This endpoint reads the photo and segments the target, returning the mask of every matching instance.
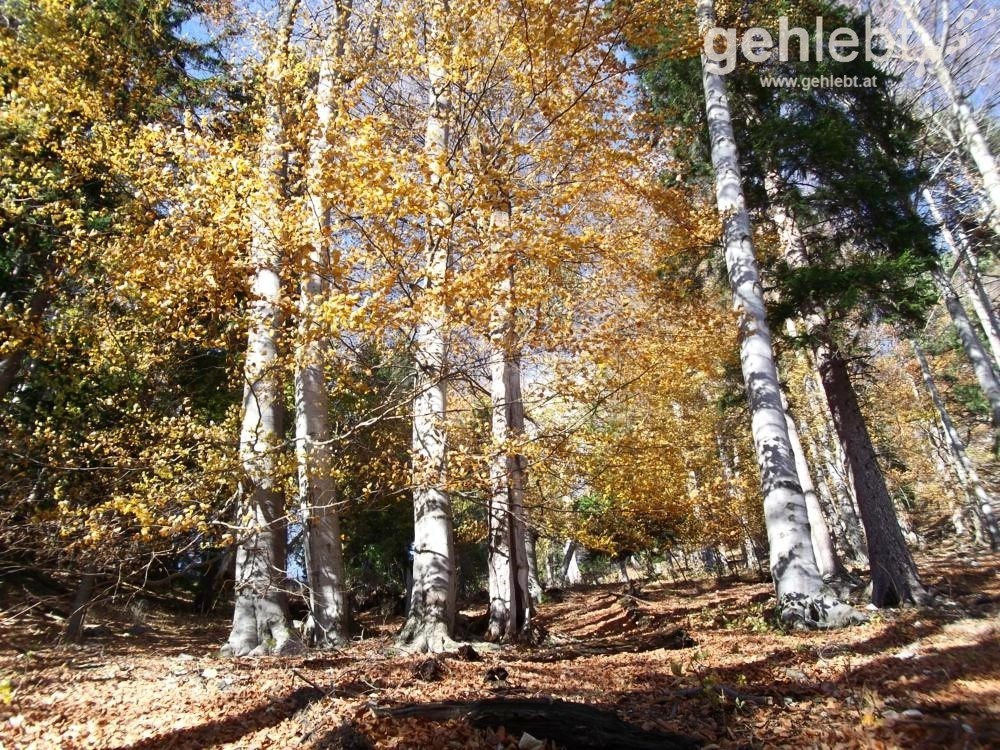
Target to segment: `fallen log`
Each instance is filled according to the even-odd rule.
[[[593,750],[609,748],[620,750],[694,750],[703,744],[694,738],[672,733],[644,730],[619,718],[615,713],[583,704],[548,698],[532,699],[497,699],[473,701],[451,701],[436,703],[410,704],[394,707],[373,709],[378,716],[393,718],[421,718],[433,721],[464,720],[479,728],[496,728],[502,725],[511,735],[527,732],[536,737],[550,740],[569,750]]]

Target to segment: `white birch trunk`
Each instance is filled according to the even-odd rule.
[[[980,541],[988,543],[994,552],[1000,547],[1000,535],[993,506],[993,500],[983,484],[974,465],[968,457],[962,440],[951,419],[944,402],[936,386],[927,360],[920,346],[914,340],[912,344],[915,355],[920,366],[925,386],[938,413],[950,449],[967,483],[966,488],[975,500],[974,510],[980,521],[980,526],[985,532],[988,538]]]
[[[237,523],[239,537],[236,553],[235,592],[236,598],[232,631],[222,652],[236,656],[292,652],[299,645],[288,623],[285,593],[286,516],[278,472],[280,447],[283,439],[283,392],[278,339],[282,323],[280,270],[282,257],[281,213],[284,195],[286,159],[283,114],[280,98],[284,66],[297,0],[286,0],[279,9],[278,39],[268,59],[259,173],[260,185],[255,197],[251,218],[251,264],[254,275],[250,294],[248,339],[244,370],[245,387],[239,453],[245,476],[240,492]]]
[[[909,0],[899,0],[900,8],[920,40],[931,69],[941,88],[956,120],[967,152],[979,171],[990,206],[989,222],[995,233],[1000,234],[1000,173],[990,148],[974,117],[969,103],[959,90],[951,74],[941,48],[925,25],[920,20],[916,10]]]
[[[963,232],[957,227],[953,230],[946,222],[937,202],[930,190],[925,188],[922,192],[922,196],[928,207],[946,245],[958,265],[964,260],[968,264],[970,280],[966,280],[970,300],[990,347],[994,369],[1000,371],[1000,325],[988,295],[983,287],[976,257]]]
[[[740,357],[751,415],[751,425],[760,471],[770,551],[770,563],[782,620],[796,624],[843,625],[857,613],[825,595],[823,582],[814,557],[805,500],[797,476],[780,397],[780,389],[757,264],[753,248],[725,82],[702,55],[702,69],[713,166],[715,171],[717,205],[722,222],[726,261],[735,307],[740,316]],[[713,0],[698,0],[698,21],[703,34],[715,24]]]
[[[397,640],[401,646],[413,651],[436,652],[449,649],[454,643],[452,637],[455,615],[456,579],[451,501],[447,491],[446,458],[447,439],[446,340],[447,307],[444,290],[450,257],[450,208],[444,195],[444,182],[448,169],[450,104],[443,46],[448,43],[445,31],[448,9],[447,0],[435,0],[426,5],[428,94],[428,113],[425,137],[425,151],[430,169],[430,185],[440,198],[428,218],[427,235],[426,283],[422,293],[427,309],[416,331],[414,341],[416,374],[412,442],[414,521],[413,587],[407,621]]]
[[[339,3],[334,3],[332,25],[320,65],[316,99],[317,129],[310,145],[308,182],[310,217],[315,223],[315,234],[300,284],[298,344],[295,390],[296,400],[296,441],[298,465],[299,501],[305,527],[305,550],[310,602],[310,619],[307,629],[308,638],[313,645],[324,648],[340,645],[348,639],[348,617],[345,584],[345,570],[335,484],[332,477],[328,395],[325,374],[326,346],[316,322],[325,287],[321,270],[330,265],[330,245],[333,228],[331,206],[322,186],[323,164],[330,149],[329,132],[336,95],[336,60],[343,54],[346,31],[345,8]]]
[[[991,413],[991,420],[995,429],[1000,429],[1000,379],[958,296],[944,272],[939,269],[935,269],[930,273],[942,297],[956,331],[982,391],[989,401]]]

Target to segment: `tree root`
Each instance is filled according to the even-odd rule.
[[[453,639],[444,623],[438,622],[430,622],[422,623],[411,620],[407,622],[397,639],[396,645],[402,653],[415,654],[432,654],[456,651],[464,644]]]
[[[788,594],[782,598],[778,606],[779,621],[784,626],[793,629],[807,629],[807,630],[840,628],[863,623],[868,621],[867,615],[850,605],[842,602],[835,597],[827,594],[806,595],[802,594]]]

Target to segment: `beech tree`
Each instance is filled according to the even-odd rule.
[[[323,275],[337,258],[336,248],[332,246],[336,231],[334,212],[323,174],[333,151],[331,144],[334,110],[338,107],[341,85],[345,77],[344,60],[350,26],[351,2],[334,2],[320,57],[315,96],[315,128],[309,146],[307,218],[315,227],[299,286],[299,319],[295,381],[299,499],[305,523],[305,558],[310,600],[310,640],[317,645],[327,647],[343,643],[348,637],[346,577],[332,453],[326,363],[327,344],[317,320],[328,284]]]
[[[259,184],[252,203],[250,260],[253,276],[251,290],[248,339],[244,370],[245,384],[239,454],[246,474],[241,486],[237,511],[236,596],[233,625],[224,653],[236,655],[290,652],[299,642],[289,625],[286,598],[286,511],[279,472],[280,448],[284,438],[283,372],[279,362],[280,335],[283,324],[281,267],[288,249],[281,211],[287,199],[287,166],[289,157],[284,120],[284,79],[298,0],[283,0],[279,3],[275,39],[267,55],[258,174]]]
[[[935,38],[935,30],[927,26],[921,17],[920,8],[913,0],[896,0],[896,4],[920,41],[930,72],[935,78],[960,132],[961,143],[978,171],[990,207],[989,222],[994,228],[1000,226],[1000,176],[995,157],[977,119],[970,102],[970,94],[955,77],[949,59],[950,51],[948,47],[954,31],[952,25],[956,19],[949,17],[947,3],[941,3],[941,30],[939,38]]]
[[[979,520],[977,526],[983,538],[979,541],[986,542],[995,551],[1000,543],[997,521],[993,506],[993,499],[985,487],[975,467],[970,460],[966,452],[965,447],[936,385],[927,358],[918,343],[914,341],[912,344],[915,356],[919,364],[924,384],[938,414],[949,448],[961,470],[966,485],[965,489],[971,496],[973,514]]]
[[[448,305],[445,288],[451,256],[450,226],[453,213],[444,193],[449,167],[452,118],[448,64],[452,46],[449,1],[438,0],[427,5],[424,19],[428,92],[425,143],[431,190],[437,197],[426,220],[426,269],[422,292],[434,301],[416,328],[415,351],[417,379],[413,404],[414,519],[413,584],[407,620],[398,641],[417,651],[440,651],[450,645],[455,615],[456,577],[451,503],[446,486],[447,352]]]
[[[754,427],[754,436],[761,473],[770,548],[771,566],[783,621],[843,626],[852,619],[853,611],[825,594],[813,551],[805,499],[795,469],[793,453],[788,434],[757,263],[753,251],[751,226],[747,212],[725,81],[704,57],[702,67],[712,160],[716,175],[716,195],[722,223],[727,266],[736,306],[741,315],[741,361]],[[699,25],[703,32],[716,25],[712,0],[700,0],[699,5]]]

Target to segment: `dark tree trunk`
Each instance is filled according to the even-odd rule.
[[[62,642],[67,643],[78,643],[82,641],[84,633],[84,626],[86,614],[91,602],[95,586],[96,578],[94,573],[87,571],[82,576],[78,585],[74,599],[73,608],[62,636]]]
[[[232,578],[234,557],[232,548],[225,550],[215,550],[216,556],[204,567],[198,580],[197,592],[194,601],[194,610],[201,615],[208,615],[214,608],[227,578]]]
[[[27,343],[21,343],[7,353],[0,361],[0,399],[4,396],[12,387],[24,361],[28,348]],[[27,327],[37,324],[52,298],[51,292],[44,287],[34,292],[26,310],[22,315]]]
[[[867,539],[872,582],[872,603],[878,608],[923,603],[929,598],[919,579],[916,566],[905,542],[860,406],[848,369],[848,363],[840,352],[827,345],[821,344],[816,346],[816,357],[824,389],[836,430],[853,475],[858,504]]]

